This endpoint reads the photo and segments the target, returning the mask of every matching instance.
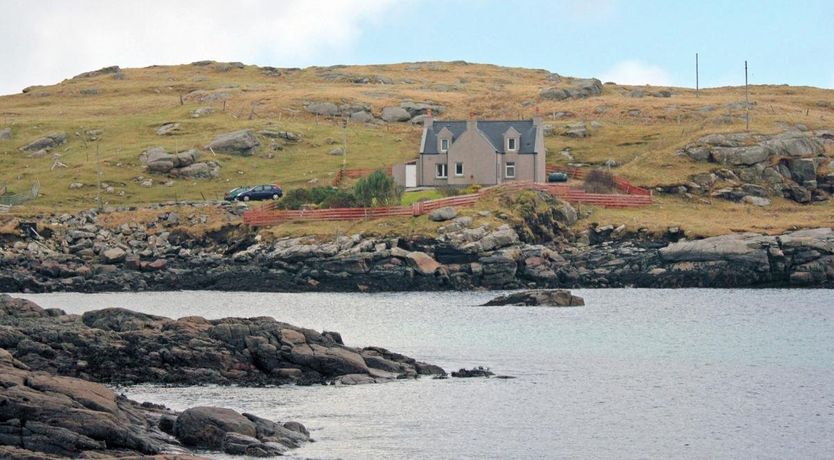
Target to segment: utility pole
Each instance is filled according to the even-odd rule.
[[[697,52],[695,57],[696,71],[696,98],[700,97],[699,96],[699,55]]]
[[[342,157],[343,155],[342,169],[344,170],[346,167],[347,144],[347,131],[348,119],[346,116],[343,121],[343,150]]]
[[[745,59],[745,92],[746,124],[746,130],[749,131],[750,112],[749,97],[748,74],[748,65]]]
[[[97,206],[98,210],[100,211],[102,207],[101,202],[101,171],[99,157],[100,159],[100,140],[96,142],[96,167],[97,189],[97,194],[96,198]]]

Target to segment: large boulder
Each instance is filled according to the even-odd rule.
[[[772,153],[767,149],[759,145],[747,147],[720,147],[712,149],[711,157],[713,161],[724,164],[728,164],[736,166],[748,165],[752,165],[766,161]]]
[[[82,322],[87,326],[91,328],[120,332],[133,331],[147,329],[160,329],[163,323],[172,321],[166,318],[138,312],[122,308],[108,308],[106,309],[89,311],[82,314]]]
[[[766,144],[777,155],[795,158],[805,158],[814,157],[823,154],[825,151],[823,143],[818,139],[806,133],[800,132],[787,132],[768,140]]]
[[[579,306],[584,306],[584,301],[581,297],[572,295],[570,291],[561,289],[550,289],[548,290],[529,290],[502,295],[487,302],[482,306],[504,306],[508,305],[517,306],[551,306],[556,307]]]
[[[540,90],[539,97],[546,100],[558,100],[556,101],[567,99],[571,97],[570,93],[566,89],[560,88],[547,88]]]
[[[10,140],[12,137],[12,132],[11,128],[6,128],[0,129],[0,141],[6,140]]]
[[[355,112],[350,115],[350,121],[353,123],[368,123],[373,121],[373,115],[366,111],[363,110]]]
[[[171,172],[172,175],[177,177],[194,178],[205,179],[214,178],[219,175],[220,167],[218,163],[214,162],[199,162],[181,168],[173,169]]]
[[[313,102],[305,105],[305,110],[313,114],[323,116],[336,116],[340,114],[339,107],[335,104],[331,102]]]
[[[425,252],[413,251],[406,254],[405,257],[407,263],[419,273],[423,275],[432,275],[443,266]]]
[[[406,110],[410,114],[411,118],[423,115],[427,115],[429,110],[431,110],[433,115],[438,115],[445,112],[445,107],[441,105],[429,103],[405,101],[407,102],[401,102],[400,107]]]
[[[721,261],[731,262],[767,271],[769,267],[768,248],[775,241],[773,237],[767,237],[752,233],[740,233],[720,236],[691,241],[679,241],[659,250],[659,254],[662,260],[669,263],[686,262],[698,262]]]
[[[457,216],[457,210],[453,207],[447,206],[431,211],[428,216],[429,219],[436,222],[449,221]]]
[[[794,158],[787,161],[787,165],[791,173],[791,178],[799,184],[801,185],[807,182],[816,180],[817,172],[815,160],[808,158]]]
[[[383,108],[381,117],[384,121],[389,122],[404,122],[409,121],[412,117],[406,109],[399,107],[390,106]]]
[[[209,151],[231,154],[231,155],[250,156],[255,153],[257,149],[260,145],[259,141],[252,130],[242,130],[228,133],[216,136],[206,147]]]
[[[45,149],[50,149],[65,143],[67,140],[67,135],[63,132],[52,132],[43,137],[39,138],[20,148],[21,151],[30,152],[34,152]]]
[[[231,409],[203,406],[187,409],[177,417],[174,430],[177,438],[185,445],[205,449],[222,450],[227,433],[235,433],[254,438],[258,435],[255,424],[239,413]]]

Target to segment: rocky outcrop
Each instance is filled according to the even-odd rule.
[[[329,102],[314,102],[308,104],[304,107],[307,112],[317,115],[324,116],[337,116],[340,112],[338,107],[335,103]]]
[[[405,109],[401,107],[391,106],[383,108],[381,116],[382,120],[389,122],[404,122],[409,121],[412,117],[410,113]]]
[[[510,289],[625,286],[674,287],[834,286],[834,237],[830,228],[797,231],[779,235],[734,234],[699,240],[687,240],[680,228],[661,236],[611,225],[574,230],[578,213],[570,205],[530,191],[500,198],[505,209],[513,209],[516,217],[502,216],[508,223],[498,226],[478,225],[471,216],[459,216],[442,223],[436,236],[378,237],[357,234],[326,239],[311,237],[259,239],[254,229],[231,223],[202,235],[193,235],[184,229],[207,221],[200,208],[163,212],[145,225],[125,224],[110,229],[98,225],[99,215],[93,211],[43,218],[39,240],[22,224],[17,235],[6,234],[0,250],[0,292],[100,291],[209,289],[263,291],[352,291]],[[230,221],[240,209],[237,204],[226,204]]]
[[[120,74],[121,70],[119,66],[115,65],[106,67],[93,71],[85,72],[75,76],[73,79],[81,79],[92,78],[104,75],[113,75]]]
[[[154,147],[142,153],[139,157],[140,161],[146,165],[149,171],[153,173],[166,174],[173,177],[200,178],[213,178],[219,176],[220,165],[213,161],[203,162],[199,161],[200,155],[196,149],[192,149],[182,152],[174,154],[170,154],[163,147]]]
[[[97,383],[33,370],[4,349],[0,347],[0,458],[44,458],[63,457],[104,458],[161,455],[189,455],[186,445],[201,449],[254,456],[269,456],[278,455],[309,440],[309,432],[298,422],[277,423],[248,414],[242,415],[229,409],[206,407],[189,409],[179,414],[157,405],[132,401]],[[0,301],[6,308],[2,318],[17,315],[21,318],[37,309],[31,305],[22,305],[22,312],[8,310],[10,302],[6,299]],[[3,338],[7,342],[9,327],[3,326]],[[245,431],[245,440],[236,436]],[[208,433],[201,439],[195,433]]]
[[[174,122],[167,122],[157,127],[156,134],[160,136],[166,136],[178,134],[180,131],[180,123]]]
[[[355,348],[344,346],[340,334],[299,328],[267,317],[208,320],[198,317],[188,317],[177,320],[116,308],[86,312],[82,315],[68,315],[58,310],[44,310],[30,302],[0,294],[0,345],[32,369],[104,383],[231,384],[255,385],[292,383],[303,384],[333,382],[347,375],[362,375],[375,382],[445,373],[442,369],[378,347]]]
[[[41,150],[48,150],[63,144],[67,141],[67,135],[63,132],[53,132],[39,138],[20,148],[19,150],[26,152],[35,152]]]
[[[213,152],[220,153],[243,156],[252,156],[260,145],[260,143],[252,130],[241,130],[228,133],[217,135],[205,148]]]
[[[716,163],[721,166],[712,172],[712,177],[700,173],[692,177],[690,182],[661,188],[664,192],[709,195],[734,201],[743,201],[758,205],[770,204],[752,197],[762,198],[768,195],[777,195],[802,203],[827,200],[834,191],[824,176],[818,174],[818,167],[830,161],[825,146],[829,141],[827,131],[813,132],[794,130],[771,136],[746,133],[716,134],[705,136],[681,150],[678,154],[687,156],[695,161]]]
[[[483,306],[542,306],[561,307],[584,306],[584,301],[581,297],[572,295],[570,291],[561,289],[551,289],[547,290],[530,290],[511,293],[499,296],[483,304]]]
[[[590,79],[577,79],[573,80],[572,85],[568,87],[551,87],[540,90],[539,97],[546,100],[563,100],[571,98],[575,99],[601,95],[603,87],[602,82],[594,77]]]

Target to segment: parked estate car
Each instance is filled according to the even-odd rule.
[[[567,182],[568,180],[568,176],[566,173],[562,172],[554,172],[549,174],[547,178],[547,182],[553,183],[554,182]]]
[[[234,188],[227,192],[224,196],[224,200],[229,201],[234,201],[239,194],[252,188],[248,186],[239,186]]]
[[[283,192],[280,186],[269,184],[271,185],[260,185],[239,193],[235,198],[237,201],[264,200],[272,199],[276,200],[283,196]]]

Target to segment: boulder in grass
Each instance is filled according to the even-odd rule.
[[[547,289],[543,290],[531,290],[516,292],[500,296],[482,305],[485,306],[546,306],[559,307],[584,306],[584,299],[578,296],[574,296],[569,290],[557,289]]]
[[[223,153],[242,156],[252,156],[260,145],[260,143],[252,130],[242,130],[228,133],[216,136],[212,142],[207,145],[206,149],[219,153]]]
[[[29,152],[33,152],[45,149],[49,149],[65,143],[67,140],[67,135],[63,132],[52,132],[43,137],[39,138],[20,148],[21,151]]]

